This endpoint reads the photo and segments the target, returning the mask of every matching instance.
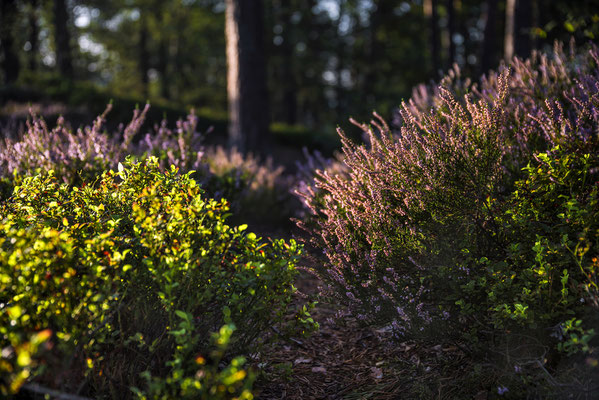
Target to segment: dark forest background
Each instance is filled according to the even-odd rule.
[[[345,124],[349,116],[365,119],[375,109],[388,118],[402,100],[409,97],[415,85],[437,80],[456,63],[463,77],[475,77],[514,55],[525,57],[534,49],[552,46],[555,40],[583,42],[596,39],[599,34],[599,0],[420,0],[404,1],[380,0],[264,0],[260,26],[265,44],[268,95],[263,109],[271,123],[271,131],[299,139],[304,144],[334,134],[335,124]],[[130,115],[132,105],[150,100],[159,118],[168,113],[178,114],[195,107],[206,124],[225,132],[227,116],[227,72],[224,0],[2,0],[0,28],[0,70],[2,117],[18,114],[18,104],[40,101],[60,101],[70,109],[92,114],[101,112],[107,100],[114,99]]]

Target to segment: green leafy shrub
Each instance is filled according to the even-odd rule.
[[[599,159],[596,154],[587,154],[570,151],[557,147],[550,151],[538,154],[524,170],[526,175],[516,183],[514,191],[502,206],[502,211],[494,217],[498,242],[502,244],[503,252],[488,253],[489,258],[478,262],[484,272],[484,288],[487,292],[486,300],[481,298],[477,302],[482,311],[492,311],[493,324],[501,328],[514,322],[531,326],[547,326],[564,322],[568,315],[579,315],[588,304],[599,306],[597,258],[599,254],[599,187],[598,183]],[[491,208],[497,206],[495,199],[490,200]]]
[[[155,135],[147,134],[139,144],[136,153],[142,157],[157,156],[162,170],[173,164],[182,171],[195,171],[193,176],[210,196],[216,199],[226,198],[234,215],[248,222],[264,221],[279,222],[288,220],[297,206],[296,201],[290,193],[291,181],[283,175],[283,167],[275,167],[271,159],[262,162],[250,153],[245,155],[234,149],[226,149],[221,146],[203,147],[204,136],[196,131],[198,119],[192,111],[185,121],[178,121],[176,130],[169,130],[164,120],[155,130]]]
[[[0,307],[2,362],[2,367],[13,374],[28,369],[24,374],[72,392],[80,384],[91,394],[122,398],[123,392],[114,385],[138,388],[142,398],[147,388],[155,396],[213,396],[229,397],[236,395],[248,396],[249,377],[242,367],[242,359],[232,359],[232,354],[240,354],[264,341],[269,327],[282,322],[293,291],[294,266],[301,251],[295,242],[274,241],[265,244],[252,233],[244,233],[246,226],[232,227],[225,224],[228,208],[226,202],[205,198],[201,189],[189,174],[179,175],[175,167],[161,173],[156,157],[141,163],[126,162],[117,172],[107,171],[95,186],[71,187],[59,184],[52,174],[26,178],[3,207],[0,240]],[[31,364],[19,360],[16,351],[34,335],[47,329],[53,333],[47,353],[31,354]],[[17,377],[3,383],[3,390],[15,392]],[[210,335],[220,331],[216,340]]]
[[[575,151],[571,148],[556,147],[550,151],[538,153],[524,170],[524,177],[516,182],[514,191],[505,200],[489,199],[489,211],[493,216],[496,247],[482,251],[470,252],[466,246],[456,262],[460,269],[468,272],[468,279],[454,286],[454,293],[449,298],[460,306],[459,315],[483,325],[472,326],[467,331],[470,338],[481,337],[481,332],[493,332],[494,342],[480,341],[482,345],[491,347],[494,362],[505,365],[499,380],[521,395],[525,393],[536,396],[563,398],[567,396],[584,394],[587,386],[595,384],[596,368],[593,362],[598,343],[593,340],[599,327],[596,315],[599,304],[598,278],[599,274],[599,175],[599,158],[596,153],[586,154],[582,151]]]
[[[244,155],[233,149],[227,150],[219,146],[204,148],[204,134],[197,131],[199,120],[193,109],[186,119],[177,120],[175,128],[170,128],[165,120],[143,136],[139,134],[151,107],[147,104],[142,110],[136,109],[130,122],[115,132],[109,134],[105,129],[106,117],[112,105],[89,126],[73,131],[66,120],[60,116],[55,127],[50,129],[44,120],[31,112],[31,118],[27,123],[27,130],[22,136],[10,131],[0,142],[0,200],[8,198],[14,186],[18,186],[23,177],[37,174],[44,171],[53,170],[57,179],[72,186],[78,186],[83,182],[91,183],[100,178],[103,171],[116,168],[127,154],[142,160],[153,156],[157,157],[160,168],[164,171],[174,165],[182,172],[195,171],[193,177],[210,197],[217,199],[226,198],[234,215],[245,222],[265,221],[274,222],[288,221],[298,206],[296,199],[290,193],[291,181],[283,176],[283,168],[274,166],[270,160],[263,162],[251,155]]]

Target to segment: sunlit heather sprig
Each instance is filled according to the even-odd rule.
[[[0,145],[0,163],[3,175],[11,175],[15,173],[28,175],[40,170],[56,170],[56,175],[61,177],[66,183],[76,181],[78,174],[87,172],[96,173],[107,167],[111,167],[121,153],[121,145],[101,130],[107,113],[110,109],[110,105],[103,114],[98,117],[92,126],[80,129],[75,133],[68,127],[63,117],[59,117],[55,128],[50,131],[44,119],[36,116],[31,110],[31,119],[27,121],[27,130],[22,136],[15,139],[5,138]]]
[[[573,139],[563,132],[577,130],[567,126],[568,121],[572,124],[586,113],[592,113],[596,106],[590,106],[596,101],[597,67],[599,60],[599,49],[593,44],[588,51],[576,51],[573,41],[567,54],[562,43],[556,42],[552,52],[533,51],[531,57],[525,60],[515,57],[509,63],[510,73],[509,86],[510,96],[504,106],[506,117],[505,127],[507,136],[503,151],[507,159],[503,166],[512,173],[519,171],[529,158],[534,150],[549,149],[563,141]],[[466,93],[471,93],[474,100],[481,99],[489,101],[497,97],[499,90],[499,72],[491,71],[484,75],[478,84],[462,78],[458,67],[456,65],[443,80],[440,86],[430,87],[423,85],[416,87],[407,105],[415,115],[432,109],[441,109],[444,105],[440,91],[448,90],[459,99]],[[393,126],[401,126],[404,120],[399,109],[393,119]],[[579,134],[589,140],[588,114],[587,120]]]
[[[215,197],[225,197],[229,200],[234,211],[249,210],[257,215],[268,216],[285,220],[294,215],[297,203],[291,192],[291,188],[294,182],[293,178],[283,174],[283,166],[276,167],[271,158],[262,161],[250,154],[244,155],[235,149],[228,149],[219,146],[207,148],[205,152],[205,162],[209,170],[209,175],[217,177],[222,181],[227,181],[229,185],[216,188]]]
[[[561,45],[556,45],[552,55],[536,53],[527,61],[516,59],[499,73],[491,72],[476,86],[461,80],[456,69],[433,93],[420,88],[417,96],[400,107],[394,131],[376,114],[370,125],[353,122],[363,130],[367,138],[364,145],[356,145],[339,130],[343,146],[344,174],[331,173],[325,166],[316,172],[315,185],[305,184],[298,192],[312,215],[297,224],[312,233],[312,244],[323,250],[328,265],[316,271],[323,280],[326,294],[347,307],[358,319],[392,326],[398,333],[406,333],[453,315],[452,305],[443,303],[444,293],[453,283],[435,280],[439,270],[450,269],[445,277],[458,285],[477,271],[446,265],[447,260],[455,259],[462,246],[487,248],[495,246],[488,200],[504,194],[535,152],[576,142],[578,147],[596,148],[598,136],[599,90],[596,46],[581,54],[572,52],[566,56]]]
[[[122,146],[126,148],[132,143],[134,138],[140,131],[150,107],[150,103],[147,103],[142,111],[135,109],[132,119],[125,129],[123,133],[122,140]]]
[[[204,134],[197,131],[198,119],[193,110],[186,119],[177,121],[174,129],[170,128],[165,120],[141,137],[143,125],[150,107],[147,103],[143,109],[136,109],[130,122],[120,126],[116,133],[110,134],[104,130],[107,115],[112,106],[108,107],[102,115],[98,116],[92,125],[80,128],[74,134],[62,117],[58,119],[57,126],[50,131],[43,119],[30,111],[31,117],[27,124],[27,130],[21,135],[6,135],[0,143],[0,175],[10,180],[13,174],[30,175],[40,171],[54,170],[57,177],[68,184],[80,184],[82,179],[92,183],[106,168],[113,169],[129,155],[139,158],[157,156],[161,169],[166,169],[173,165],[183,173],[195,170],[195,177],[211,197],[224,197],[229,200],[233,209],[237,211],[245,208],[262,215],[277,215],[282,218],[289,218],[297,206],[297,201],[290,193],[292,181],[283,175],[283,168],[275,168],[271,161],[261,162],[257,158],[219,147],[205,150],[203,143]],[[262,207],[262,211],[255,209]]]
[[[316,195],[316,192],[321,193],[315,186],[316,170],[325,171],[331,175],[347,175],[348,171],[347,165],[343,161],[343,153],[336,152],[333,158],[326,158],[317,150],[313,152],[309,152],[307,148],[303,148],[304,161],[296,161],[297,172],[292,187],[292,191],[298,198],[303,199],[301,211],[298,216],[300,218],[305,218],[310,209],[309,205],[306,203],[305,199],[309,198],[313,199]]]
[[[175,131],[169,128],[166,120],[163,120],[160,125],[155,125],[153,132],[146,133],[144,137],[135,147],[134,153],[142,155],[152,155],[158,157],[161,169],[164,169],[174,165],[181,171],[200,170],[206,170],[206,163],[204,159],[204,134],[197,131],[198,118],[192,109],[186,119],[177,121]]]

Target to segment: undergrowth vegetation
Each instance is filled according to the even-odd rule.
[[[62,117],[51,130],[42,118],[32,115],[26,133],[4,138],[0,146],[0,394],[10,397],[37,384],[68,393],[103,398],[251,398],[257,368],[248,361],[273,339],[317,328],[305,305],[292,302],[302,246],[291,240],[260,240],[243,222],[283,224],[293,215],[309,234],[309,247],[320,259],[313,270],[322,283],[321,297],[341,308],[336,317],[350,317],[389,335],[391,347],[408,340],[435,343],[440,349],[455,348],[470,362],[452,389],[452,396],[471,398],[478,393],[517,398],[590,396],[598,390],[599,267],[599,50],[593,46],[583,51],[556,46],[551,54],[535,53],[527,60],[516,59],[473,84],[454,69],[437,88],[418,87],[411,100],[402,104],[391,126],[376,114],[370,124],[355,123],[364,133],[364,143],[355,143],[339,129],[343,152],[332,160],[313,154],[292,178],[272,163],[222,147],[204,147],[194,112],[171,129],[166,121],[143,134],[148,107],[136,110],[130,123],[109,134],[104,127],[110,108],[91,125],[74,131]],[[411,387],[413,397],[443,396],[440,382]],[[289,192],[293,187],[304,207]]]
[[[558,44],[552,54],[536,54],[526,61],[515,59],[512,64],[484,77],[479,86],[461,80],[455,71],[436,90],[420,89],[418,96],[401,107],[393,130],[377,115],[370,125],[356,123],[366,133],[366,144],[354,144],[341,130],[345,168],[318,170],[313,186],[304,187],[300,192],[312,215],[299,224],[312,234],[311,243],[325,253],[326,265],[315,270],[324,283],[323,292],[328,298],[345,305],[349,314],[362,322],[390,328],[398,340],[431,338],[436,343],[456,343],[480,366],[508,364],[508,374],[490,371],[502,393],[508,392],[540,396],[588,393],[599,381],[587,377],[597,373],[597,348],[591,342],[598,328],[599,186],[599,54],[596,46],[585,52],[571,51],[568,56]],[[577,367],[587,371],[573,382],[555,359],[581,353],[587,358]],[[509,346],[515,336],[521,341],[516,348]]]
[[[113,169],[129,155],[141,161],[152,156],[157,157],[160,168],[164,171],[174,165],[182,172],[193,172],[192,177],[200,184],[210,197],[228,200],[236,222],[270,221],[279,223],[292,217],[296,201],[290,193],[291,181],[282,175],[282,168],[274,168],[270,159],[263,163],[251,155],[243,156],[235,149],[225,149],[221,147],[207,147],[202,144],[205,134],[197,131],[198,118],[193,111],[183,120],[179,120],[174,128],[170,128],[165,119],[147,133],[143,133],[145,118],[151,107],[147,104],[143,109],[136,109],[130,122],[111,134],[105,130],[106,119],[112,108],[111,104],[91,125],[73,130],[63,118],[59,118],[55,127],[50,129],[43,118],[31,113],[31,119],[27,121],[27,130],[22,134],[7,132],[0,143],[0,199],[8,197],[13,189],[24,177],[51,170],[58,180],[72,186],[77,186],[83,182],[92,183],[107,169]],[[251,213],[247,208],[255,208]]]
[[[270,327],[283,323],[294,289],[292,285],[300,249],[296,243],[279,240],[264,243],[252,233],[245,233],[246,226],[230,227],[224,223],[229,209],[226,201],[209,199],[189,174],[180,175],[174,166],[163,173],[155,156],[143,162],[119,164],[117,172],[105,171],[96,185],[69,186],[59,182],[53,172],[25,178],[1,208],[0,237],[0,331],[2,339],[1,388],[3,395],[15,393],[27,379],[35,378],[73,393],[85,392],[100,397],[122,398],[134,393],[143,398],[250,398],[249,386],[252,378],[244,368],[244,354],[267,340]]]

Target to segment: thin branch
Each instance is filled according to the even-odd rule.
[[[296,339],[289,337],[285,337],[276,327],[272,326],[271,325],[271,330],[273,330],[277,335],[285,340],[288,340],[292,342],[305,350],[306,348],[304,344],[300,341]]]
[[[51,389],[45,387],[35,383],[28,384],[22,385],[22,389],[38,394],[44,395],[48,395],[57,400],[92,400],[91,398],[83,397],[66,393]]]

